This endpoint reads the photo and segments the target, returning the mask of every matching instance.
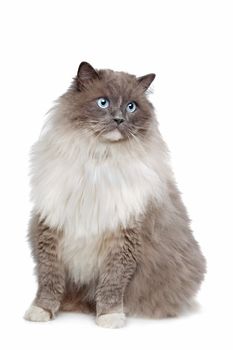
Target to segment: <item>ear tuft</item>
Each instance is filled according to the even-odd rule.
[[[156,75],[154,73],[150,73],[152,74],[149,74],[142,76],[138,78],[137,79],[139,83],[143,88],[146,91],[149,87],[155,78]]]
[[[86,83],[92,80],[99,78],[99,76],[97,72],[89,63],[85,62],[81,62],[81,63],[79,66],[76,79],[77,81],[78,88],[81,90],[83,86],[85,86]]]

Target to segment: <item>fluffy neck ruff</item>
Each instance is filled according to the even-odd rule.
[[[144,142],[134,139],[122,142],[104,143],[87,131],[78,131],[64,124],[58,123],[52,118],[44,129],[38,142],[33,146],[31,159],[32,165],[32,199],[35,204],[35,209],[46,221],[51,227],[62,230],[68,235],[75,237],[86,237],[90,235],[96,235],[107,232],[114,232],[121,227],[125,228],[131,225],[146,209],[148,202],[154,200],[159,206],[166,195],[166,183],[170,173],[167,163],[167,154],[166,149],[155,127]]]

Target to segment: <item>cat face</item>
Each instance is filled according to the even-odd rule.
[[[130,74],[108,70],[100,70],[96,71],[89,63],[82,62],[79,67],[78,73],[70,89],[64,97],[68,100],[70,109],[69,114],[71,121],[76,127],[94,135],[102,142],[115,142],[126,141],[132,138],[139,137],[143,137],[149,129],[153,118],[153,107],[146,97],[145,92],[148,88],[156,76],[151,74],[138,78]]]

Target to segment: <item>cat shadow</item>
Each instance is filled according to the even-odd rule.
[[[149,321],[150,322],[152,321],[158,323],[170,323],[180,321],[185,319],[194,317],[201,313],[202,309],[202,307],[200,303],[196,301],[193,301],[191,305],[190,303],[186,308],[182,310],[178,316],[172,316],[164,318],[152,318],[141,316],[130,316],[127,318],[131,320],[129,321],[140,320],[147,322]]]

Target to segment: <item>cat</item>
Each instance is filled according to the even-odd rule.
[[[178,190],[169,163],[168,151],[159,131],[154,109],[147,96],[151,84],[156,74],[148,74],[138,78],[127,73],[108,70],[96,70],[88,62],[81,62],[78,72],[67,92],[58,99],[49,114],[38,141],[33,145],[31,155],[31,178],[32,198],[34,205],[29,225],[29,239],[36,265],[36,273],[38,280],[38,290],[34,301],[25,314],[25,319],[32,321],[47,321],[53,319],[59,310],[72,310],[95,313],[97,326],[116,328],[125,326],[127,314],[155,318],[173,317],[178,315],[189,305],[197,292],[204,277],[206,266],[205,259],[190,229],[190,221]]]

